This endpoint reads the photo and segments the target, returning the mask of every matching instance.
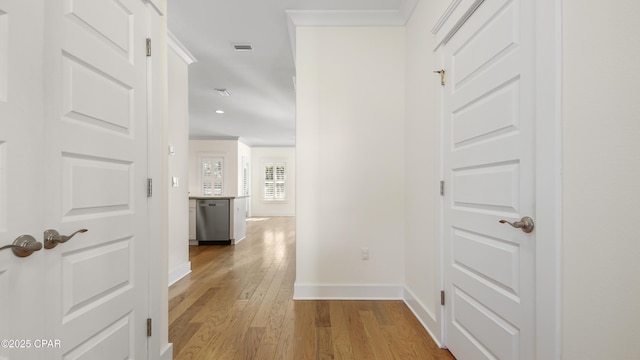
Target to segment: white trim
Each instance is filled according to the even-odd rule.
[[[246,239],[246,237],[243,237],[239,239],[231,239],[231,244],[236,245],[240,242]]]
[[[403,287],[400,285],[374,285],[352,284],[296,284],[294,286],[294,292],[293,299],[296,300],[403,300]]]
[[[390,10],[287,10],[285,11],[291,48],[293,53],[294,63],[296,58],[296,27],[301,26],[405,26],[418,3],[418,0],[404,0],[398,9]]]
[[[148,358],[154,358],[162,354],[163,358],[171,359],[171,355],[165,356],[167,349],[173,349],[167,342],[169,329],[168,312],[168,239],[168,229],[166,220],[168,205],[169,178],[166,166],[168,155],[166,151],[168,144],[166,131],[168,119],[166,76],[167,64],[164,60],[167,56],[166,33],[165,20],[160,9],[155,6],[166,5],[166,2],[153,1],[147,3],[147,36],[153,39],[156,56],[146,57],[147,69],[147,154],[148,158],[147,171],[147,177],[154,179],[155,187],[158,191],[154,192],[154,196],[147,198],[147,218],[148,238],[146,244],[149,283],[147,293],[148,310],[146,316],[154,320],[154,334],[147,339]]]
[[[160,360],[172,360],[173,358],[173,345],[172,343],[168,343],[165,348],[161,351],[160,358]]]
[[[439,348],[447,348],[440,342],[439,337],[433,335],[440,332],[440,327],[435,316],[428,309],[415,295],[405,284],[403,291],[403,301],[426,330]]]
[[[404,26],[406,21],[399,10],[365,10],[361,11],[353,10],[286,10],[285,12],[295,26]]]
[[[169,271],[168,278],[168,286],[172,285],[182,278],[190,273],[191,273],[191,263],[188,261],[183,264]]]
[[[536,146],[536,256],[536,354],[538,359],[560,360],[561,356],[562,333],[561,329],[562,295],[562,129],[562,1],[550,0],[536,0],[536,42],[535,46],[536,56],[536,138],[538,142]],[[544,145],[540,144],[544,138]]]
[[[485,0],[454,0],[446,10],[432,29],[432,32],[435,36],[435,42],[436,46],[434,50],[439,48],[443,44],[447,42],[473,13]]]
[[[159,0],[141,0],[145,3],[150,5],[154,10],[157,15],[162,17],[165,16],[166,8],[166,3],[162,4],[161,5]]]
[[[433,35],[437,34],[447,21],[448,19],[452,17],[453,12],[458,8],[462,0],[453,0],[434,25],[431,31]]]
[[[434,142],[436,158],[434,166],[434,173],[437,178],[434,181],[435,188],[431,190],[438,195],[440,191],[440,181],[444,180],[444,165],[442,148],[443,144],[443,116],[444,86],[439,86],[437,102],[435,113],[440,114],[435,122],[435,131]],[[435,216],[434,223],[437,227],[435,232],[436,238],[436,263],[438,288],[436,291],[445,289],[444,262],[445,257],[444,252],[444,219],[443,215],[444,211],[444,196],[438,196],[438,200],[434,202],[434,212]],[[445,314],[445,310],[444,306],[440,305],[436,316],[436,320],[440,333],[439,339],[442,344],[446,344]],[[437,68],[444,68],[444,53],[441,51],[435,53]],[[445,191],[447,186],[445,183]]]
[[[398,16],[404,21],[402,26],[406,25],[414,11],[418,3],[418,0],[404,0],[400,6],[398,10]]]
[[[188,65],[189,65],[198,61],[185,46],[178,40],[172,32],[168,30],[167,33],[167,42],[170,48]]]

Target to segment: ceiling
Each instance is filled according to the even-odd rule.
[[[388,11],[399,11],[408,0],[168,0],[168,26],[171,33],[198,60],[189,67],[189,106],[190,120],[189,133],[191,139],[239,139],[250,146],[295,146],[295,91],[294,86],[295,68],[289,24],[285,11],[296,10],[307,15],[315,13],[329,14],[359,12],[384,13]],[[233,44],[252,44],[253,51],[238,52],[233,49]],[[221,96],[214,89],[227,89],[231,96]],[[224,114],[218,114],[215,110],[223,110]]]

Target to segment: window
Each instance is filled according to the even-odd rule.
[[[210,156],[206,155],[200,157],[202,189],[202,196],[223,196],[223,180],[224,158],[220,156]]]
[[[249,168],[250,166],[249,161],[247,157],[243,157],[242,160],[243,165],[242,172],[242,195],[248,196],[249,194]]]
[[[286,200],[286,164],[283,162],[270,162],[264,164],[264,185],[263,198],[267,201],[282,201]]]

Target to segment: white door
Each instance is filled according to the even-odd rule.
[[[535,230],[529,234],[498,221],[502,219],[512,222],[535,215],[534,192],[534,109],[533,2],[526,0],[485,0],[445,44],[443,51],[447,79],[443,104],[443,168],[445,184],[444,219],[445,333],[447,346],[459,360],[498,359],[535,359]]]
[[[0,143],[6,164],[21,163],[27,171],[18,175],[8,168],[5,184],[7,199],[3,212],[12,216],[15,209],[24,209],[24,218],[35,218],[24,231],[18,222],[8,225],[11,231],[1,240],[6,243],[17,233],[30,233],[43,243],[43,230],[54,229],[67,236],[82,228],[89,230],[51,248],[41,250],[24,259],[13,258],[11,254],[0,254],[8,262],[0,264],[0,285],[3,291],[0,300],[24,308],[25,295],[36,294],[36,300],[27,300],[36,316],[1,313],[0,329],[7,338],[32,339],[31,349],[11,349],[3,354],[11,359],[147,359],[146,319],[148,315],[147,215],[146,180],[147,175],[146,60],[145,43],[147,28],[146,8],[142,0],[96,0],[90,1],[55,0],[39,1],[3,0],[9,10],[0,7],[0,14],[8,14],[8,44],[20,44],[33,53],[31,57],[9,52],[10,64],[24,62],[25,74],[34,79],[14,100],[31,102],[37,110],[24,123],[25,131],[15,131],[24,124],[14,119],[2,119]],[[39,41],[31,43],[20,30],[23,19],[12,15],[25,9],[40,22]],[[20,273],[28,266],[20,260],[28,260],[38,271],[25,280]],[[26,143],[24,152],[9,151],[13,142]],[[10,137],[5,138],[5,128],[11,128]],[[7,93],[12,94],[13,84],[9,83]]]
[[[9,245],[20,235],[27,234],[34,236],[41,243],[43,211],[44,207],[41,201],[43,193],[42,180],[43,133],[42,120],[42,45],[43,27],[42,9],[22,0],[0,0],[0,248]],[[44,317],[42,278],[44,267],[42,249],[26,257],[16,257],[10,249],[0,250],[0,360],[15,359],[36,359],[33,341],[43,337]]]

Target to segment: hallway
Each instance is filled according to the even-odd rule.
[[[434,359],[454,359],[447,351],[439,349],[402,301],[292,301],[295,276],[295,217],[274,217],[270,218],[252,218],[247,223],[247,238],[235,246],[190,246],[192,273],[176,283],[169,289],[169,341],[174,344],[174,360],[198,359]]]

